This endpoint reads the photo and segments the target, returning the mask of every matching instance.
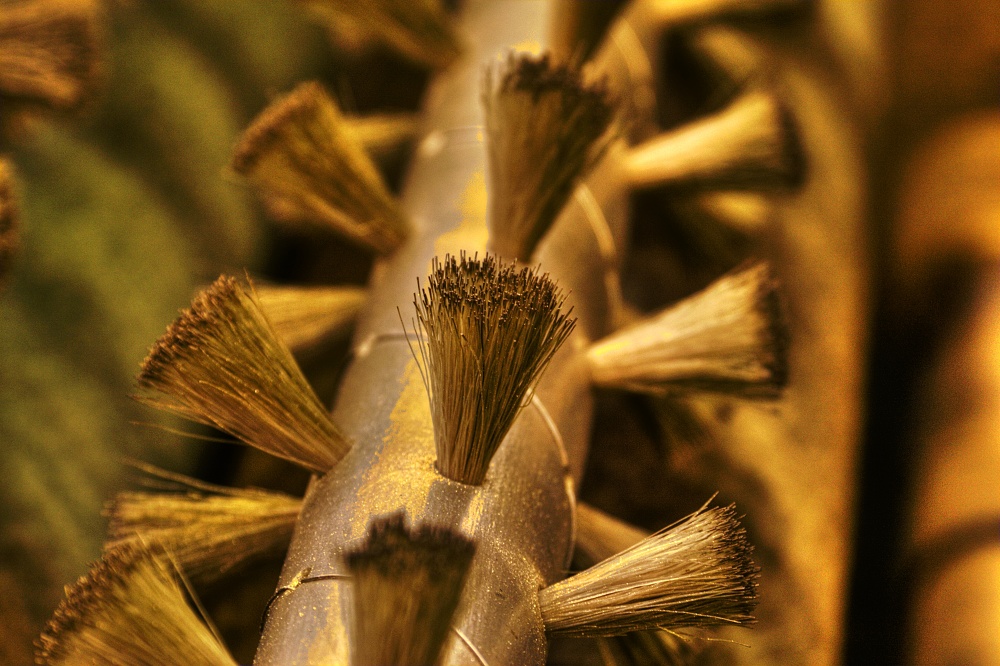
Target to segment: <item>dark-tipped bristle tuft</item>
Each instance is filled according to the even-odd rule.
[[[138,380],[142,393],[137,399],[149,405],[222,430],[263,451],[298,463],[316,472],[325,473],[348,451],[350,444],[332,421],[284,344],[279,341],[252,291],[232,277],[223,276],[200,294],[155,344],[144,362]]]
[[[463,255],[458,259],[447,255],[443,261],[435,258],[427,287],[415,296],[419,356],[431,405],[439,471],[448,478],[475,486],[482,483],[493,456],[529,396],[542,371],[575,327],[575,320],[561,310],[565,297],[551,280],[529,268],[519,268],[488,255],[481,260]]]
[[[733,394],[753,398],[776,398],[788,380],[787,352],[788,338],[775,279],[766,263],[758,263],[727,274],[702,291],[666,309],[658,315],[617,332],[594,344],[587,352],[596,385],[654,394],[691,391]]]
[[[0,156],[0,287],[4,284],[6,278],[11,269],[16,254],[20,246],[19,228],[20,224],[20,210],[15,189],[13,164]]]
[[[57,609],[38,640],[37,663],[53,666],[60,664],[140,664],[147,666],[169,666],[183,663],[210,666],[235,666],[235,662],[223,645],[189,605],[184,590],[165,553],[152,550],[141,544],[134,544],[107,552],[88,574],[66,590],[66,598]]]
[[[103,66],[103,15],[99,3],[92,0],[31,0],[22,2],[0,4],[0,96],[7,102],[45,106],[64,111],[79,108],[95,87]]]
[[[582,637],[612,636],[655,628],[674,630],[690,627],[704,628],[725,625],[746,625],[753,621],[752,613],[755,607],[758,569],[751,559],[752,550],[733,506],[722,508],[702,509],[675,525],[654,534],[624,551],[578,574],[542,590],[538,597],[548,633]]]
[[[175,561],[187,577],[199,583],[211,582],[251,561],[281,554],[286,550],[301,506],[301,499],[270,491],[229,488],[209,484],[144,465],[144,470],[165,487],[163,492],[121,492],[106,508],[105,515],[109,518],[107,550],[113,551],[126,545],[146,542],[159,544],[172,554]]]
[[[231,168],[255,185],[272,216],[278,220],[333,230],[379,253],[389,253],[399,246],[407,236],[409,226],[401,209],[386,187],[378,171],[330,97],[317,82],[308,82],[301,85],[263,111],[245,132],[234,152]]]
[[[537,244],[554,222],[580,178],[584,177],[603,155],[613,136],[609,130],[614,111],[603,86],[585,84],[579,72],[566,64],[553,64],[549,56],[510,55],[504,68],[496,72],[488,69],[483,97],[487,133],[490,182],[490,243],[493,250],[506,257],[529,261]]]
[[[437,662],[461,595],[467,573],[475,552],[474,543],[463,535],[446,528],[425,526],[415,529],[409,529],[404,513],[400,512],[375,519],[370,523],[368,536],[361,546],[344,556],[353,577],[355,627],[357,632],[353,665],[358,666],[380,666],[384,664],[407,664],[431,666]]]

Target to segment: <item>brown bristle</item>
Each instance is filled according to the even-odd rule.
[[[334,424],[299,369],[287,347],[280,342],[252,292],[232,277],[223,276],[196,297],[190,309],[184,311],[151,350],[143,365],[138,380],[142,393],[139,400],[154,407],[178,414],[193,421],[213,426],[273,455],[296,462],[313,471],[325,473],[346,453],[350,445]]]
[[[381,160],[400,153],[418,138],[420,127],[419,118],[413,114],[398,113],[394,114],[377,114],[345,117],[348,130],[369,155],[376,160]]]
[[[13,265],[14,258],[20,246],[19,230],[20,222],[20,213],[15,189],[13,165],[7,160],[0,156],[0,286],[2,286]]]
[[[408,223],[396,200],[389,192],[376,168],[330,97],[317,82],[303,84],[265,109],[245,132],[235,150],[231,167],[256,187],[270,213],[278,220],[311,225],[333,230],[380,253],[389,253],[401,244],[408,234]]]
[[[694,22],[712,18],[717,20],[721,16],[746,16],[786,12],[800,10],[809,6],[814,0],[651,0],[648,4],[650,18],[665,27]]]
[[[80,106],[94,85],[102,67],[102,14],[98,3],[92,0],[28,0],[24,2],[0,3],[0,98],[35,105],[39,104],[62,110],[68,110]]]
[[[463,589],[466,576],[475,552],[474,543],[463,535],[445,528],[431,527],[409,528],[404,514],[400,512],[375,519],[370,523],[368,537],[361,546],[344,556],[353,578],[356,641],[352,664],[356,666],[382,666],[388,664],[406,664],[431,666],[437,662]]]
[[[702,509],[675,525],[654,534],[624,551],[582,572],[542,590],[538,595],[542,614],[548,633],[582,637],[612,636],[656,628],[675,630],[688,627],[708,627],[731,624],[747,624],[753,621],[752,613],[756,605],[757,568],[751,558],[752,550],[733,506],[723,508]]]
[[[188,604],[183,588],[165,555],[140,545],[132,545],[107,552],[88,574],[66,590],[66,598],[57,609],[38,640],[37,664],[140,664],[147,666],[175,666],[179,664],[197,664],[203,666],[235,666],[235,662],[226,649]]]
[[[530,394],[542,371],[575,327],[575,320],[560,311],[565,297],[547,276],[486,255],[482,260],[462,254],[460,259],[447,255],[443,262],[435,258],[427,287],[414,297],[420,362],[430,400],[435,436],[438,470],[449,479],[475,485],[482,483],[493,456]]]
[[[296,353],[308,350],[331,338],[344,336],[352,326],[365,300],[365,290],[359,287],[299,287],[264,285],[256,285],[257,299],[280,340]]]
[[[443,68],[453,61],[461,52],[461,43],[441,0],[298,0],[323,20],[336,24],[335,35],[343,34],[346,25],[351,44],[361,44],[373,38],[393,48],[407,58],[434,68]]]
[[[665,186],[685,188],[738,188],[793,187],[800,185],[805,177],[805,162],[794,121],[790,112],[772,93],[753,90],[744,94],[720,112],[663,134],[633,149],[627,159],[627,177],[636,187]]]
[[[490,181],[490,243],[493,250],[506,257],[529,261],[537,244],[553,223],[580,179],[586,175],[604,153],[614,134],[608,131],[614,114],[603,87],[584,84],[579,72],[566,65],[551,63],[549,56],[510,55],[503,70],[487,70],[483,100],[485,111]]]
[[[759,263],[724,276],[702,291],[674,305],[652,318],[621,330],[594,344],[587,352],[595,385],[655,394],[683,391],[732,393],[746,397],[775,398],[787,382],[787,333],[777,293],[777,284],[765,263]]]
[[[279,493],[253,489],[239,489],[217,486],[149,467],[142,468],[153,477],[166,481],[167,492],[122,492],[108,505],[105,514],[109,519],[107,550],[115,550],[127,544],[149,542],[161,545],[170,552],[186,577],[201,583],[213,581],[250,561],[283,553],[287,548],[302,503],[300,499]]]

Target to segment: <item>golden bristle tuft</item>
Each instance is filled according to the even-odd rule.
[[[96,0],[27,0],[23,2],[0,3],[0,95],[4,100],[49,107],[60,110],[71,110],[79,107],[94,87],[102,68],[102,13]]]
[[[253,560],[281,554],[287,549],[302,503],[300,499],[279,493],[255,489],[237,489],[213,485],[143,465],[143,471],[163,482],[164,492],[122,492],[108,505],[105,514],[109,519],[107,550],[116,550],[124,545],[149,542],[161,545],[170,552],[185,575],[200,583],[213,581]]]
[[[39,639],[37,663],[53,666],[64,664],[141,664],[145,666],[175,666],[179,664],[196,664],[200,666],[235,666],[236,662],[219,640],[188,604],[183,587],[164,554],[135,544],[108,552],[85,577],[66,589],[66,598],[57,609]]]
[[[345,335],[353,324],[366,298],[365,290],[358,287],[300,287],[265,285],[256,285],[257,299],[280,340],[295,353],[310,349],[331,338]]]
[[[420,126],[419,118],[415,114],[397,113],[393,114],[378,114],[345,116],[348,131],[372,158],[376,160],[384,159],[399,153],[418,138]]]
[[[318,17],[332,25],[334,35],[342,35],[352,45],[359,45],[375,40],[384,43],[411,60],[436,68],[444,68],[460,55],[462,47],[450,17],[445,10],[441,0],[298,0]]]
[[[280,221],[310,225],[333,230],[379,253],[389,253],[399,246],[408,234],[408,223],[395,198],[391,195],[376,168],[332,99],[317,82],[308,82],[301,85],[263,111],[245,132],[235,150],[231,167],[256,187],[271,215]]]
[[[293,461],[315,472],[324,473],[334,466],[351,446],[334,424],[300,370],[287,347],[278,340],[253,292],[231,277],[223,276],[196,297],[190,309],[184,311],[155,345],[144,362],[138,381],[143,393],[137,398],[143,403],[222,430],[267,453]]]
[[[423,527],[412,530],[408,527],[404,514],[401,512],[372,520],[367,539],[359,548],[346,554],[344,558],[353,577],[355,640],[354,666],[382,666],[388,664],[410,664],[416,666],[432,666],[437,663],[464,586],[466,576],[475,552],[474,543],[463,535],[445,528]]]
[[[613,137],[609,129],[614,112],[602,87],[584,84],[579,72],[566,65],[552,63],[549,56],[510,55],[505,66],[498,71],[487,70],[483,100],[485,111],[490,182],[490,248],[505,257],[529,261],[537,244],[556,219],[580,178],[585,177],[603,154]]]
[[[493,456],[521,409],[530,399],[531,391],[549,361],[573,330],[576,321],[561,311],[565,296],[547,276],[486,255],[482,260],[462,254],[460,260],[447,255],[443,262],[435,258],[427,286],[414,299],[420,361],[431,406],[439,472],[452,480],[475,485],[482,483]]]
[[[20,246],[19,228],[20,224],[20,211],[15,189],[13,164],[0,156],[0,285],[2,285],[11,269],[16,254]]]
[[[770,92],[752,90],[743,94],[721,111],[658,136],[631,150],[626,162],[627,179],[636,187],[668,186],[676,188],[705,188],[724,189],[798,186],[805,177],[805,163],[797,129],[790,113]]]
[[[622,552],[569,578],[543,589],[539,594],[542,616],[548,633],[580,637],[616,636],[635,631],[659,628],[673,631],[681,628],[747,624],[753,621],[752,613],[756,605],[757,568],[751,558],[752,549],[732,507],[701,509],[674,526],[661,530]]]
[[[675,26],[681,24],[701,21],[711,18],[717,19],[723,16],[748,16],[764,14],[783,13],[802,10],[812,4],[812,0],[650,0],[645,3],[648,7],[650,19],[664,26]]]
[[[775,398],[787,382],[787,334],[777,294],[777,285],[766,263],[759,263],[724,276],[702,291],[668,308],[658,315],[617,332],[595,343],[587,352],[594,384],[601,386],[655,394],[683,391],[699,391],[737,394],[746,397]]]

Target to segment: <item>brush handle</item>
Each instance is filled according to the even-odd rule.
[[[462,531],[477,543],[477,551],[445,651],[444,664],[542,664],[546,654],[546,639],[537,599],[538,589],[564,577],[573,545],[575,486],[582,474],[591,426],[592,401],[588,369],[582,352],[589,342],[608,333],[621,305],[617,287],[617,259],[625,232],[627,193],[615,165],[623,147],[617,146],[590,179],[602,187],[581,187],[538,249],[533,260],[569,294],[567,301],[578,321],[576,331],[548,366],[530,404],[522,411],[493,460],[483,486],[471,486],[448,480],[434,469],[435,449],[430,407],[421,375],[404,336],[400,315],[411,332],[417,278],[425,280],[434,257],[487,251],[486,160],[481,103],[481,79],[485,66],[512,49],[542,49],[551,10],[547,1],[468,2],[462,22],[468,52],[436,81],[429,92],[425,115],[427,131],[406,180],[401,200],[415,228],[409,242],[375,268],[370,299],[356,329],[354,360],[346,373],[334,409],[334,418],[355,445],[336,467],[313,486],[306,500],[279,583],[283,587],[308,568],[312,576],[346,573],[340,555],[364,536],[371,518],[404,508],[414,523],[444,525]],[[307,583],[279,597],[271,608],[255,664],[347,663],[351,652],[351,585],[336,578]]]

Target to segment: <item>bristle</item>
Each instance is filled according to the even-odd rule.
[[[376,114],[360,116],[346,116],[347,129],[370,156],[375,160],[384,159],[400,151],[417,139],[419,132],[419,119],[415,114],[397,113],[395,114]]]
[[[787,336],[776,290],[777,286],[765,262],[726,275],[702,291],[670,307],[655,317],[626,328],[594,344],[587,352],[595,385],[655,394],[683,391],[698,391],[732,393],[747,397],[776,397],[787,380]]]
[[[235,666],[236,662],[188,604],[182,586],[164,557],[136,544],[106,553],[89,574],[67,589],[66,599],[61,603],[39,639],[37,663],[42,664],[141,664],[145,666],[175,666],[179,664],[197,664],[201,666]]]
[[[184,311],[151,350],[142,367],[138,385],[145,391],[138,399],[147,404],[220,429],[263,451],[298,463],[311,470],[321,473],[328,471],[349,449],[350,444],[335,426],[293,359],[289,350],[277,338],[253,293],[232,277],[223,276],[195,298],[190,309]]]
[[[101,68],[101,15],[98,4],[92,0],[28,0],[24,2],[0,3],[0,95],[5,103],[10,100],[45,105],[62,111],[79,107],[93,86]]]
[[[742,16],[804,9],[812,0],[650,0],[646,3],[650,10],[650,18],[664,26],[674,26],[684,23],[700,21],[709,18],[718,18],[722,16]]]
[[[656,533],[623,552],[565,580],[543,589],[538,595],[542,614],[548,633],[582,637],[611,636],[655,628],[674,630],[684,628],[750,623],[756,602],[757,569],[750,557],[752,549],[732,507],[700,510],[676,525]]]
[[[322,19],[338,24],[346,23],[362,34],[350,40],[355,43],[362,43],[373,37],[393,48],[407,58],[434,68],[442,68],[448,65],[461,53],[462,47],[452,23],[440,0],[298,0]]]
[[[420,356],[431,406],[437,452],[437,468],[445,477],[475,486],[483,482],[491,459],[523,406],[530,400],[530,391],[554,354],[572,331],[576,321],[560,311],[565,298],[552,281],[530,269],[508,264],[490,255],[481,260],[463,255],[459,260],[447,255],[443,262],[435,259],[427,287],[415,296]]]
[[[487,70],[483,97],[490,177],[490,248],[506,257],[529,261],[537,244],[553,223],[580,179],[586,175],[604,153],[612,137],[609,129],[614,112],[601,86],[585,85],[579,72],[566,65],[553,64],[548,56],[536,57],[524,54],[512,55],[499,71]]]
[[[744,94],[722,111],[659,136],[633,149],[627,158],[627,178],[637,187],[665,186],[689,188],[694,187],[730,188],[793,187],[802,183],[805,171],[804,158],[792,116],[773,94],[761,91],[752,91]]]
[[[431,666],[437,662],[461,595],[467,573],[475,551],[474,543],[461,534],[444,528],[426,527],[409,530],[403,512],[375,519],[370,525],[367,540],[360,548],[346,554],[345,559],[353,577],[355,636],[353,666],[383,666],[389,664],[407,664],[415,666]]]
[[[365,300],[365,290],[358,287],[299,287],[264,285],[256,285],[256,292],[258,301],[280,340],[295,353],[305,351],[331,338],[344,335],[353,324]]]
[[[237,173],[246,177],[258,190],[271,215],[280,221],[310,225],[333,230],[380,253],[389,253],[402,243],[408,232],[408,223],[396,200],[389,192],[376,168],[333,101],[317,82],[300,84],[292,93],[269,106],[245,132],[235,150],[232,166]]]
[[[13,165],[7,160],[0,156],[0,285],[2,285],[12,267],[14,258],[20,246],[19,230],[20,222],[20,212],[15,189]]]
[[[774,197],[757,192],[741,191],[698,192],[692,199],[681,204],[681,214],[705,216],[729,229],[747,234],[758,233],[767,227],[772,219],[775,207]]]
[[[300,499],[270,491],[220,487],[153,469],[151,473],[170,482],[173,492],[122,492],[108,505],[105,514],[109,519],[107,550],[115,550],[125,545],[145,542],[156,543],[168,550],[186,576],[200,583],[213,581],[253,560],[283,553],[287,548],[302,503]]]

